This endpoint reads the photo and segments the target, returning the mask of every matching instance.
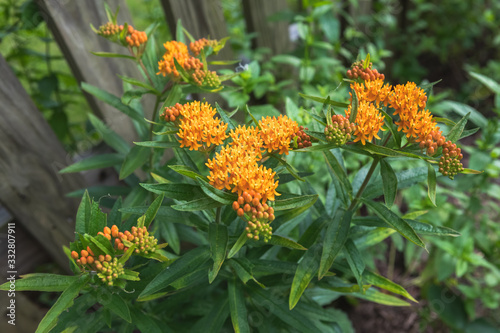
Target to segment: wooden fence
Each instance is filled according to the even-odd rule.
[[[59,170],[72,163],[71,159],[4,59],[0,56],[0,147],[0,203],[12,216],[18,228],[26,229],[52,258],[56,262],[67,270],[67,259],[60,248],[74,239],[74,221],[79,200],[69,199],[64,194],[87,186],[80,174],[58,174]],[[122,94],[122,83],[117,74],[140,78],[139,70],[122,59],[95,57],[90,51],[120,52],[119,47],[94,34],[89,27],[90,23],[97,27],[107,21],[102,0],[75,1],[71,0],[35,0],[40,9],[40,14],[46,22],[78,82],[87,82],[118,96]],[[160,0],[168,25],[174,36],[177,19],[181,19],[185,27],[196,38],[207,37],[220,39],[228,35],[220,0]],[[258,32],[253,47],[270,47],[273,53],[282,53],[289,49],[287,24],[266,21],[267,17],[287,7],[286,0],[268,1],[264,0],[242,1],[249,33]],[[90,110],[130,143],[135,139],[135,133],[129,119],[122,113],[84,92]],[[118,21],[132,23],[131,15],[124,0],[106,0],[111,8],[120,7]],[[233,58],[230,47],[225,47],[222,56],[226,59]],[[152,110],[151,101],[145,100],[145,106],[145,110]],[[19,251],[40,251],[35,246],[32,250],[25,248]],[[26,272],[29,268],[24,266]]]

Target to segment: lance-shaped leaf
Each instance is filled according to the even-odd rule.
[[[407,298],[414,302],[418,303],[403,287],[384,277],[368,270],[365,270],[363,274],[364,281],[367,283],[389,291]]]
[[[321,248],[320,244],[316,244],[308,249],[305,253],[298,265],[294,278],[292,282],[290,294],[289,299],[289,306],[290,310],[293,309],[298,302],[303,293],[309,284],[313,277],[317,272],[319,268],[319,263],[321,256]]]
[[[225,258],[228,245],[228,233],[226,225],[222,224],[214,223],[209,224],[209,231],[208,235],[211,253],[213,261],[213,265],[212,269],[208,272],[209,283],[212,283],[215,279],[223,263]]]
[[[228,280],[228,295],[230,312],[232,324],[235,332],[238,333],[249,333],[250,331],[248,320],[248,316],[247,309],[245,305],[245,300],[244,296],[243,291],[240,284],[233,278],[233,279]]]
[[[349,103],[335,102],[337,101],[328,100],[328,102],[327,103],[327,99],[315,96],[307,95],[300,93],[299,94],[302,98],[307,99],[318,102],[323,104],[326,103],[330,105],[339,107],[346,108],[349,106]]]
[[[130,310],[126,302],[116,293],[112,293],[105,289],[100,292],[105,294],[100,296],[103,296],[98,298],[99,303],[126,321],[131,323],[132,319],[131,317]]]
[[[91,214],[92,202],[90,198],[87,189],[85,191],[77,211],[76,219],[76,223],[75,230],[76,234],[83,234],[89,229],[90,219]]]
[[[96,130],[102,137],[103,141],[119,153],[125,155],[129,152],[131,148],[127,142],[115,132],[109,128],[98,118],[92,114],[89,113],[88,116],[91,123]]]
[[[99,231],[102,231],[106,225],[107,215],[101,211],[99,207],[99,203],[97,202],[93,202],[91,210],[91,214],[89,222],[88,229],[86,229],[86,233],[90,234],[91,235],[97,235]]]
[[[228,254],[228,258],[232,258],[241,248],[248,240],[249,238],[246,231],[243,231],[243,232],[239,237],[234,245],[233,245]]]
[[[119,175],[119,179],[121,180],[127,177],[131,174],[137,169],[146,163],[148,157],[151,152],[150,150],[144,147],[138,146],[134,146],[130,151],[125,158],[121,167]]]
[[[436,173],[434,168],[435,167],[430,164],[428,164],[428,196],[434,206],[438,206],[436,204]]]
[[[352,198],[352,187],[350,182],[345,171],[336,157],[329,151],[324,151],[323,153],[329,167],[332,172],[332,174],[336,179],[339,183],[344,194],[346,198]]]
[[[46,314],[39,324],[37,328],[36,333],[45,333],[49,331],[56,326],[59,317],[61,313],[73,305],[74,300],[79,294],[81,289],[85,286],[88,281],[90,277],[87,273],[86,275],[82,275],[70,285],[64,291],[55,303]]]
[[[227,112],[223,110],[217,102],[216,105],[216,109],[222,120],[224,122],[227,124],[228,124],[228,130],[231,130],[236,128],[236,123],[230,118],[236,113],[237,109],[230,114],[226,113]]]
[[[416,233],[412,227],[404,220],[386,207],[382,204],[361,198],[361,201],[370,208],[372,209],[377,216],[393,228],[404,237],[417,245],[423,247],[425,250],[425,245],[418,235]]]
[[[59,292],[63,291],[67,288],[74,282],[78,279],[78,276],[68,276],[56,274],[38,273],[31,274],[22,275],[20,279],[15,280],[15,291],[38,291]],[[8,291],[11,287],[11,282],[6,282],[0,286],[0,290]]]
[[[157,292],[168,286],[176,280],[190,273],[210,258],[210,252],[206,246],[203,246],[190,251],[186,253],[161,272],[147,285],[139,296],[140,299]]]
[[[178,142],[157,141],[144,141],[142,142],[134,142],[135,145],[140,146],[146,147],[163,149],[174,148],[180,148],[180,143]]]
[[[168,165],[169,168],[178,173],[185,176],[195,180],[198,178],[202,179],[203,181],[207,181],[198,171],[186,165]]]
[[[446,136],[445,135],[446,139],[452,141],[453,143],[457,141],[460,137],[471,114],[471,112],[469,112],[458,122],[457,122]]]
[[[123,58],[133,60],[135,61],[136,59],[135,57],[128,55],[114,53],[106,52],[91,52],[92,54],[100,57],[115,58]]]
[[[320,266],[318,274],[319,279],[323,278],[331,267],[336,257],[339,253],[348,237],[353,211],[349,210],[347,211],[341,211],[336,214],[330,223],[327,228],[323,245],[323,250],[320,262]]]
[[[90,157],[77,162],[59,171],[59,173],[68,173],[77,172],[96,169],[105,168],[114,166],[123,162],[124,158],[122,154],[114,153],[109,154],[104,154]]]
[[[254,265],[246,258],[235,258],[237,259],[232,259],[228,261],[229,264],[232,268],[236,274],[241,280],[245,285],[248,281],[252,280],[258,285],[263,288],[266,287],[256,279],[253,275],[253,269]]]
[[[359,105],[359,102],[357,94],[355,90],[353,88],[351,96],[352,94],[351,112],[349,118],[349,122],[351,123],[355,123],[356,121],[357,114]]]
[[[140,228],[144,226],[145,226],[147,229],[155,217],[162,203],[164,198],[164,194],[162,194],[154,200],[149,207],[143,216],[140,217],[138,221],[138,227]]]
[[[350,238],[345,243],[343,250],[345,256],[353,274],[357,281],[361,292],[363,289],[363,274],[365,267],[365,263],[359,251],[354,243]]]
[[[385,201],[387,206],[391,207],[394,202],[397,192],[398,184],[397,177],[389,163],[387,163],[385,159],[381,159],[380,164],[381,162],[381,167],[380,172],[382,179],[383,189]]]
[[[221,207],[225,205],[225,204],[219,202],[212,199],[213,198],[206,197],[187,202],[181,204],[173,205],[170,207],[172,208],[179,211],[196,211],[209,209]]]
[[[446,100],[439,103],[439,106],[445,109],[450,108],[456,113],[463,117],[470,113],[469,120],[484,129],[487,126],[488,122],[486,118],[479,112],[475,109],[465,104],[453,101]]]
[[[270,241],[269,239],[269,243],[273,245],[277,245],[282,247],[286,247],[291,249],[302,250],[308,250],[298,243],[288,238],[283,237],[278,235],[272,235]]]
[[[230,205],[235,201],[237,200],[237,195],[234,193],[226,192],[218,189],[213,186],[205,181],[201,178],[197,177],[197,181],[200,186],[202,190],[206,195],[214,200],[219,202],[225,205]]]
[[[196,185],[179,183],[167,183],[155,184],[141,183],[140,185],[147,190],[154,193],[158,194],[163,195],[168,198],[172,198],[178,200],[190,200],[194,198],[201,198],[205,196],[201,192],[200,187]]]
[[[276,200],[273,207],[275,211],[286,210],[301,207],[307,206],[308,207],[312,206],[316,201],[318,197],[317,193],[316,195],[308,195],[298,196],[286,199],[280,200]]]

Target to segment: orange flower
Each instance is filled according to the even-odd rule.
[[[356,127],[354,133],[353,133],[356,137],[353,142],[361,141],[364,146],[366,141],[370,141],[374,138],[380,139],[378,133],[380,130],[385,131],[382,127],[384,124],[384,117],[373,104],[365,101],[360,101],[358,108],[356,117],[355,121]],[[346,109],[346,117],[349,118],[351,111],[351,107],[350,105],[347,111]]]
[[[406,85],[398,85],[393,88],[393,92],[389,96],[389,106],[395,109],[394,115],[396,115],[401,113],[416,112],[425,108],[427,100],[427,97],[423,89],[416,86],[416,84],[408,81]]]
[[[171,76],[175,79],[179,79],[180,75],[175,67],[174,58],[184,69],[192,69],[194,70],[203,68],[203,65],[200,60],[189,55],[187,47],[184,43],[175,41],[169,41],[164,44],[166,51],[162,58],[164,58],[158,63],[159,67],[159,72],[156,74],[161,74],[164,76]]]
[[[235,147],[239,147],[252,153],[256,155],[256,158],[260,160],[261,156],[261,150],[263,143],[260,137],[260,133],[258,128],[256,127],[243,126],[239,125],[238,127],[230,131],[229,135],[232,139],[231,146]]]
[[[207,40],[205,37],[194,42],[191,42],[190,45],[190,49],[192,53],[196,56],[198,56],[203,48],[207,46],[215,47],[218,43],[217,40]]]
[[[281,115],[277,118],[273,116],[273,118],[268,117],[259,119],[260,133],[263,143],[263,148],[268,150],[268,152],[279,151],[279,154],[288,154],[290,143],[293,138],[295,133],[300,129],[297,123],[286,116]]]
[[[262,196],[262,202],[275,199],[275,195],[280,195],[275,191],[278,185],[278,181],[274,181],[275,172],[257,163],[257,156],[251,151],[249,151],[242,146],[224,146],[219,153],[216,153],[213,159],[209,160],[206,164],[210,170],[210,174],[208,177],[210,184],[219,189],[227,189],[236,192],[240,195],[245,191],[254,191]]]
[[[363,100],[369,102],[374,102],[378,106],[381,104],[387,105],[392,86],[388,84],[384,85],[384,81],[381,79],[375,79],[377,80],[365,81],[364,80],[364,84],[356,83],[352,84],[351,87],[357,94],[357,96],[360,101]]]
[[[185,146],[192,150],[199,150],[200,146],[205,150],[213,144],[216,145],[220,145],[227,137],[225,132],[227,128],[227,124],[222,122],[217,118],[214,118],[216,111],[207,103],[200,103],[198,100],[184,105],[180,109],[180,128],[177,134],[180,138],[181,148]]]

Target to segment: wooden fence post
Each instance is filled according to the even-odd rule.
[[[0,55],[0,72],[2,76],[0,83],[0,148],[0,202],[40,243],[61,267],[68,269],[68,260],[62,250],[63,245],[68,246],[70,241],[74,240],[74,222],[78,204],[77,200],[65,198],[65,194],[85,186],[80,174],[58,174],[58,170],[72,162],[50,127],[4,59]]]
[[[285,53],[290,51],[292,45],[289,38],[288,23],[281,21],[269,21],[269,16],[275,14],[288,8],[287,1],[285,0],[275,0],[271,1],[267,0],[243,0],[243,10],[247,28],[247,33],[256,32],[257,36],[253,41],[253,48],[266,47],[271,49],[271,54],[273,55]]]
[[[138,78],[142,78],[135,64],[130,60],[114,58],[102,58],[89,53],[93,51],[98,51],[129,54],[124,48],[110,42],[94,33],[90,27],[90,23],[97,28],[108,21],[106,15],[103,2],[98,0],[75,1],[71,0],[35,0],[41,9],[41,13],[52,32],[73,73],[79,82],[86,82],[105,90],[117,96],[121,96],[123,92],[122,81],[118,78],[117,74]],[[103,119],[109,127],[130,142],[136,138],[135,131],[131,122],[125,114],[85,93],[86,98],[94,112]],[[119,8],[118,22],[132,22],[130,14],[124,0],[108,0],[107,2],[112,9]]]

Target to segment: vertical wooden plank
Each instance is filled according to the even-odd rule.
[[[206,38],[215,39],[219,40],[228,36],[228,33],[223,14],[223,10],[221,5],[220,0],[161,0],[168,26],[174,37],[176,33],[176,27],[178,19],[181,19],[183,25],[195,39]],[[230,47],[226,46],[217,57],[218,59],[229,60],[233,57]]]
[[[98,51],[128,54],[126,49],[110,42],[94,33],[90,27],[90,23],[97,28],[107,22],[103,1],[95,0],[76,1],[64,0],[36,0],[48,25],[52,32],[73,73],[79,82],[86,82],[103,89],[117,96],[121,96],[123,92],[122,81],[118,78],[117,74],[138,78],[142,77],[137,67],[131,60],[115,58],[103,58],[92,55],[90,51]],[[112,107],[85,93],[86,98],[94,112],[106,122],[108,126],[130,142],[136,138],[132,124],[128,117]],[[132,22],[125,0],[107,0],[111,9],[120,8],[118,22]]]
[[[64,268],[68,268],[68,261],[61,249],[63,245],[68,245],[70,241],[74,239],[74,219],[76,215],[78,200],[65,198],[65,193],[84,187],[84,183],[80,175],[74,174],[58,175],[58,170],[71,162],[59,141],[6,62],[4,58],[0,56],[0,72],[2,76],[0,83],[0,148],[0,202],[39,242],[52,257]]]
[[[266,47],[271,49],[271,54],[273,55],[285,53],[291,50],[292,44],[289,38],[288,23],[283,21],[270,21],[269,17],[288,8],[287,0],[275,0],[271,1],[267,0],[243,0],[243,10],[248,33],[256,32],[257,36],[253,41],[253,47]]]

